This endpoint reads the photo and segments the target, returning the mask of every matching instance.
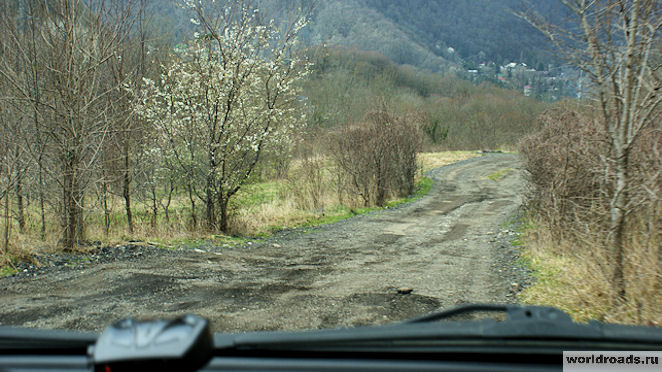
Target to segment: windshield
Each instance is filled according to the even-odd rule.
[[[662,5],[654,1],[627,1],[619,8],[604,0],[565,7],[559,0],[513,1],[225,0],[24,0],[0,4],[0,325],[99,332],[119,318],[170,318],[191,312],[209,320],[213,332],[319,329],[389,324],[467,303],[547,305],[561,308],[575,320],[650,325],[662,323],[661,259],[662,111],[660,88],[662,53],[659,27]]]

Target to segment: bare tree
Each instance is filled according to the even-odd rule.
[[[4,256],[8,252],[10,224],[9,220],[10,214],[9,206],[10,204],[10,193],[15,189],[15,158],[15,146],[11,146],[10,135],[15,132],[11,124],[14,118],[10,116],[9,107],[5,104],[0,104],[0,133],[4,133],[0,138],[0,207],[4,202],[4,207],[0,213],[0,218],[3,222],[2,239],[0,246],[0,252]]]
[[[0,207],[0,219],[2,223],[2,229],[0,245],[0,253],[5,254],[9,249],[11,217],[10,201],[12,192],[19,197],[15,198],[21,214],[18,219],[21,230],[24,226],[21,184],[25,173],[25,151],[17,139],[22,138],[25,133],[25,117],[21,111],[20,101],[12,98],[16,92],[16,88],[5,79],[0,79]],[[21,59],[12,47],[12,39],[3,33],[0,37],[0,65],[8,65],[16,69],[20,68]],[[3,9],[7,12],[11,11],[6,3]]]
[[[16,66],[4,60],[0,70],[0,74],[16,91],[15,99],[25,102],[25,112],[34,112],[34,118],[42,117],[37,129],[53,162],[46,170],[59,187],[60,191],[59,213],[61,217],[63,232],[60,244],[67,250],[72,250],[84,237],[83,215],[86,189],[92,178],[94,167],[99,158],[100,149],[109,136],[109,110],[106,99],[112,93],[121,89],[123,82],[113,82],[108,75],[108,63],[124,46],[123,41],[129,38],[135,13],[132,1],[107,4],[103,1],[53,0],[47,2],[29,1],[31,14],[27,17],[30,27],[14,22],[15,18],[5,14],[2,25],[22,63]],[[29,66],[33,75],[23,73],[21,66]],[[34,76],[38,71],[40,75],[37,83]]]
[[[136,13],[135,31],[130,38],[121,41],[123,45],[116,54],[108,61],[113,86],[123,86],[124,89],[113,91],[107,98],[112,128],[112,135],[104,151],[110,152],[110,165],[111,181],[119,195],[123,198],[128,233],[133,235],[134,227],[132,208],[133,181],[141,159],[139,150],[145,145],[144,140],[149,137],[149,125],[135,114],[133,109],[134,101],[143,85],[143,78],[151,72],[157,73],[156,64],[158,59],[148,55],[147,24],[144,14],[146,0],[136,0]]]
[[[662,98],[661,90],[662,72],[659,65],[653,65],[651,58],[655,48],[659,48],[660,30],[662,26],[662,2],[655,0],[561,0],[575,18],[576,26],[566,28],[550,24],[541,16],[530,10],[519,15],[544,33],[567,59],[584,73],[592,82],[595,93],[594,98],[601,110],[601,118],[610,146],[605,173],[610,179],[613,186],[609,191],[610,203],[610,227],[607,239],[609,254],[613,261],[612,283],[615,291],[614,301],[619,302],[625,300],[626,290],[624,276],[625,240],[624,235],[627,217],[633,210],[629,191],[632,187],[631,167],[631,151],[634,143],[645,130],[661,120],[660,105]]]

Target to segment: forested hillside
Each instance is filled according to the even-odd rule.
[[[434,71],[443,71],[452,66],[464,67],[483,62],[506,64],[510,62],[523,62],[540,70],[547,69],[548,64],[559,62],[550,51],[549,45],[545,38],[531,26],[512,13],[523,6],[521,0],[506,0],[502,1],[484,0],[433,1],[421,0],[408,1],[388,0],[332,0],[315,2],[307,0],[295,2],[288,0],[265,1],[259,0],[259,6],[265,18],[285,19],[294,7],[313,8],[311,22],[308,28],[302,35],[308,45],[340,45],[380,52],[398,64],[408,64]],[[176,0],[163,0],[148,3],[148,13],[153,27],[159,30],[158,34],[175,42],[184,40],[194,29],[184,11],[176,6]],[[535,9],[554,18],[564,10],[558,3],[542,0],[537,0],[530,3]]]
[[[433,1],[418,0],[405,2],[397,1],[365,0],[365,5],[378,11],[407,33],[411,39],[417,41],[431,51],[448,59],[465,61],[472,63],[494,62],[498,64],[506,64],[513,61],[524,62],[530,66],[540,66],[539,70],[544,70],[549,62],[555,62],[554,57],[549,53],[547,40],[531,26],[514,15],[513,12],[522,9],[522,2],[518,0],[495,1],[487,0]],[[546,1],[539,1],[534,5],[541,11],[553,14],[559,12],[558,3]]]

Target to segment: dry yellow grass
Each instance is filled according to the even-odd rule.
[[[342,195],[344,204],[340,205],[332,161],[329,157],[317,156],[314,160],[322,166],[321,179],[316,188],[311,188],[310,179],[300,160],[293,160],[289,179],[276,180],[247,185],[234,197],[234,207],[230,222],[231,233],[246,236],[268,235],[275,230],[311,224],[333,222],[350,216],[363,210],[361,201],[352,199],[351,195]],[[132,240],[157,243],[165,247],[173,247],[204,239],[214,239],[214,235],[199,228],[191,229],[189,203],[185,196],[175,196],[170,206],[170,221],[166,223],[163,210],[159,210],[156,229],[151,226],[151,210],[146,202],[134,204],[134,233],[128,234],[122,199],[113,196],[109,201],[111,223],[107,235],[104,226],[104,216],[101,210],[90,210],[86,215],[86,237],[89,242],[98,241],[105,245],[113,245]],[[57,252],[57,240],[60,235],[59,223],[55,215],[47,215],[47,232],[45,241],[40,241],[38,211],[30,207],[27,212],[28,228],[26,234],[20,234],[14,221],[11,230],[10,252],[14,258],[30,257],[34,252]],[[449,152],[433,152],[420,154],[420,161],[424,171],[480,155],[469,151],[453,151]],[[91,245],[78,248],[83,252],[95,246]],[[318,190],[313,203],[313,190]],[[198,219],[200,224],[204,216],[199,215]]]
[[[302,211],[296,209],[294,203],[291,199],[283,200],[276,199],[261,204],[238,210],[233,214],[230,227],[232,231],[239,232],[243,235],[256,236],[256,235],[269,233],[269,226],[287,226],[298,222],[305,218]]]
[[[318,208],[311,207],[313,204],[308,193],[310,186],[303,175],[299,174],[303,169],[301,160],[293,160],[290,170],[296,177],[292,177],[288,180],[281,180],[269,185],[268,189],[280,188],[282,190],[277,197],[257,198],[258,202],[237,210],[232,219],[231,228],[233,232],[251,236],[266,234],[275,229],[298,226],[315,220],[338,217],[349,215],[347,209],[339,205],[337,191],[333,185],[335,181],[332,169],[333,165],[328,157],[319,156],[315,160],[325,168],[321,175],[323,185]],[[448,151],[446,152],[431,152],[419,154],[422,170],[425,171],[481,155],[471,151]],[[350,202],[352,208],[360,207],[360,201],[354,201],[344,200],[345,205]],[[261,192],[270,193],[275,192],[262,189]]]
[[[612,323],[651,325],[662,326],[662,282],[660,274],[658,253],[654,242],[648,241],[644,243],[637,238],[643,235],[637,234],[631,240],[627,254],[626,277],[627,294],[626,303],[612,304],[613,292],[609,279],[610,265],[599,237],[587,238],[580,243],[554,240],[544,227],[539,226],[528,231],[523,238],[525,248],[524,257],[535,271],[537,280],[534,285],[528,288],[519,296],[524,303],[555,306],[567,312],[577,321],[586,321],[594,319]]]
[[[419,159],[423,172],[429,171],[429,170],[475,157],[482,156],[474,151],[444,151],[442,152],[427,152],[419,154]]]

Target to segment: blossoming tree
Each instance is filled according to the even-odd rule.
[[[205,205],[207,227],[213,231],[228,231],[228,202],[248,180],[266,149],[279,142],[288,140],[289,135],[303,122],[301,104],[298,100],[298,83],[308,72],[310,66],[296,55],[297,35],[306,24],[307,16],[299,15],[290,24],[277,26],[273,21],[266,23],[261,20],[259,11],[248,3],[239,0],[226,2],[220,5],[214,1],[205,4],[200,0],[187,0],[182,4],[195,15],[190,20],[200,28],[188,45],[176,48],[174,62],[164,67],[159,81],[146,80],[147,91],[139,110],[143,117],[153,123],[167,151],[171,153],[179,170],[197,185],[196,194]]]

